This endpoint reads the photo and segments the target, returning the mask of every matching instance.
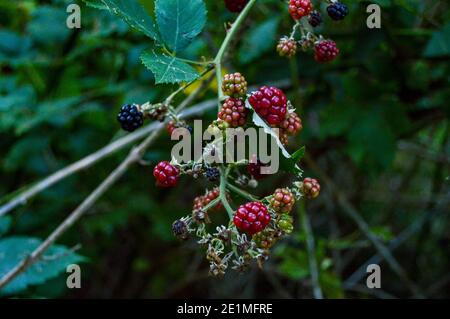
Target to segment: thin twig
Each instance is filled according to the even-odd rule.
[[[30,254],[26,257],[0,279],[0,289],[7,284],[40,258],[45,251],[67,230],[89,209],[93,206],[98,199],[113,185],[118,181],[132,164],[139,161],[142,157],[145,151],[163,129],[164,124],[160,123],[152,134],[145,139],[140,145],[132,150],[126,158],[76,209],[51,233],[49,237]],[[227,35],[214,61],[220,65],[222,61],[223,55],[236,31],[255,2],[257,0],[250,0],[246,8],[240,14],[236,20],[234,26]],[[226,177],[230,171],[227,171],[225,178],[225,183],[221,184],[221,199],[229,214],[232,214],[232,210],[226,198],[225,192],[226,186]],[[166,105],[170,105],[175,95],[181,92],[194,82],[190,82],[170,95],[165,101]],[[202,75],[206,74],[210,70],[205,70]]]
[[[306,237],[309,266],[311,277],[313,289],[313,294],[315,299],[323,299],[323,295],[319,280],[319,272],[316,258],[314,237],[313,234],[309,219],[307,215],[305,207],[304,202],[301,202],[298,206],[298,212],[300,216],[302,227]]]
[[[148,125],[109,144],[97,151],[74,163],[52,174],[18,195],[2,206],[0,208],[0,217],[20,206],[27,204],[29,200],[41,192],[47,189],[62,180],[93,165],[116,152],[122,149],[128,145],[141,139],[146,136],[157,128],[159,124],[154,122]],[[185,118],[200,114],[209,109],[215,106],[216,101],[215,99],[211,99],[193,106],[184,112],[180,114],[180,118]]]
[[[423,298],[423,294],[414,282],[410,280],[406,272],[398,262],[387,247],[373,234],[368,225],[355,208],[351,204],[343,193],[340,192],[334,183],[309,156],[305,156],[305,161],[319,176],[325,183],[328,188],[334,193],[338,203],[346,214],[354,221],[362,233],[367,237],[378,252],[387,262],[390,267],[400,278],[411,292],[416,296]]]

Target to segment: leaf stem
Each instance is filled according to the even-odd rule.
[[[252,201],[258,201],[259,199],[255,196],[230,183],[227,183],[227,188],[229,188],[229,189],[242,197]]]
[[[233,219],[234,211],[230,205],[226,197],[226,192],[227,184],[228,184],[227,180],[229,173],[230,169],[228,166],[225,171],[221,170],[220,185],[220,193],[219,197],[221,200],[228,214],[230,221]]]
[[[231,41],[237,32],[240,26],[246,17],[257,0],[250,0],[246,6],[236,19],[231,28],[228,32],[214,60],[216,67],[216,72],[218,91],[218,106],[220,110],[221,104],[222,99],[223,101],[224,95],[222,89],[222,63],[223,57]]]

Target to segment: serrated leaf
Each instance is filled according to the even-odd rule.
[[[280,160],[281,168],[289,172],[296,174],[299,174],[303,171],[298,167],[297,162],[304,156],[305,148],[303,147],[298,150],[292,155],[287,151],[277,135],[273,129],[256,113],[250,104],[246,100],[246,107],[253,110],[252,122],[257,126],[263,128],[264,132],[270,135],[276,141],[280,151],[281,155]]]
[[[155,77],[156,84],[166,83],[170,83],[189,82],[195,80],[199,76],[198,72],[189,65],[181,60],[175,57],[162,53],[158,53],[154,50],[151,52],[145,52],[141,55],[141,59],[144,65],[150,70],[154,73]]]
[[[192,0],[188,1],[184,0],[156,0],[156,17],[162,39],[168,48],[174,52],[178,52],[188,46],[192,41],[202,30],[206,22],[206,8],[203,0]]]
[[[28,286],[41,284],[65,271],[68,265],[78,263],[85,261],[85,257],[77,254],[65,247],[58,245],[54,245],[48,249],[38,262],[35,263],[8,284],[0,290],[0,294],[5,295],[10,295],[15,294],[27,288]],[[37,247],[41,244],[41,240],[29,237],[8,237],[0,241],[0,277],[4,276],[10,270]]]
[[[105,5],[107,6],[110,11],[124,19],[130,26],[142,32],[149,37],[155,40],[155,41],[159,41],[159,35],[155,24],[152,17],[148,15],[144,8],[140,4],[137,0],[102,0]]]

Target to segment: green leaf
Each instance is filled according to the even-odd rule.
[[[90,7],[102,10],[107,10],[108,8],[100,1],[102,0],[81,0],[89,7]]]
[[[0,237],[7,233],[10,228],[12,222],[12,218],[9,216],[2,216],[4,217],[0,217]]]
[[[275,132],[254,110],[250,104],[246,100],[246,107],[253,110],[253,115],[252,120],[255,125],[259,127],[263,128],[264,132],[270,135],[276,142],[280,151],[280,165],[283,170],[296,174],[299,174],[303,171],[298,167],[297,162],[304,156],[305,148],[303,147],[298,150],[292,155],[287,151]]]
[[[441,30],[434,32],[426,47],[424,54],[425,57],[433,57],[450,56],[450,23],[445,25]]]
[[[189,82],[195,80],[199,76],[198,72],[189,65],[177,58],[163,53],[158,53],[154,50],[151,52],[145,52],[141,55],[141,59],[143,63],[147,68],[153,72],[155,76],[156,84],[166,83],[170,83]]]
[[[184,0],[156,0],[156,17],[162,39],[170,50],[176,52],[181,50],[188,46],[192,41],[202,30],[206,22],[206,8],[203,0],[192,0],[188,1]]]
[[[159,35],[152,17],[146,13],[145,9],[141,6],[138,0],[102,0],[107,7],[110,11],[124,19],[131,27],[135,28],[156,41],[159,41]]]
[[[64,246],[54,245],[48,249],[38,262],[36,262],[7,285],[0,290],[0,294],[7,295],[15,294],[27,288],[28,286],[41,284],[65,271],[68,265],[85,261],[85,257],[78,255]],[[8,237],[0,241],[0,277],[4,276],[10,270],[37,247],[41,244],[41,240],[35,238],[25,237]]]
[[[241,63],[245,64],[253,61],[259,57],[264,53],[271,49],[275,46],[277,29],[279,22],[279,18],[272,18],[255,27],[244,37],[242,46],[239,53],[239,59]]]

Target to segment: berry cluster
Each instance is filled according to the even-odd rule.
[[[128,104],[123,106],[117,116],[117,119],[121,126],[123,130],[131,132],[142,126],[144,118],[143,113],[139,109],[137,105],[132,105]]]
[[[317,36],[303,25],[299,20],[306,19],[311,27],[318,27],[322,22],[322,17],[319,11],[313,9],[313,5],[311,0],[289,0],[288,10],[291,16],[296,21],[292,32],[289,37],[282,37],[279,41],[276,49],[280,56],[290,58],[296,55],[298,45],[305,51],[310,49],[314,50],[314,57],[317,62],[329,62],[334,60],[339,54],[339,50],[334,41],[325,39],[321,35]],[[331,19],[337,21],[342,20],[348,15],[349,11],[348,7],[344,4],[336,0],[330,0],[330,3],[327,7],[327,13]],[[296,32],[299,27],[302,31],[302,35],[301,39],[297,41],[295,37]]]
[[[319,196],[320,190],[321,188],[319,183],[316,179],[312,178],[305,178],[301,186],[301,190],[304,196],[308,198],[315,198]]]
[[[237,228],[252,235],[261,231],[270,223],[271,217],[266,206],[265,206],[260,202],[250,202],[240,206],[237,210],[233,218],[233,222]]]
[[[157,164],[154,168],[153,172],[153,176],[155,177],[157,185],[161,187],[173,187],[177,185],[179,176],[180,174],[180,170],[175,166],[171,164],[167,161],[162,161]]]
[[[292,58],[290,57],[296,56],[295,55],[297,51],[297,44],[295,40],[287,37],[284,37],[279,40],[277,47],[277,52],[278,52],[280,56],[285,57]]]
[[[259,115],[267,121],[270,125],[274,126],[278,126],[285,118],[287,111],[287,100],[286,96],[283,91],[275,87],[269,87],[263,86],[257,91],[252,93],[248,100],[250,104]]]
[[[230,126],[235,128],[243,126],[247,120],[247,116],[248,112],[242,99],[234,98],[229,98],[224,101],[221,111],[218,114],[218,118],[228,123]]]
[[[289,3],[289,12],[292,17],[294,20],[298,20],[302,18],[303,17],[307,16],[311,13],[313,6],[311,2],[311,0],[290,0]]]

